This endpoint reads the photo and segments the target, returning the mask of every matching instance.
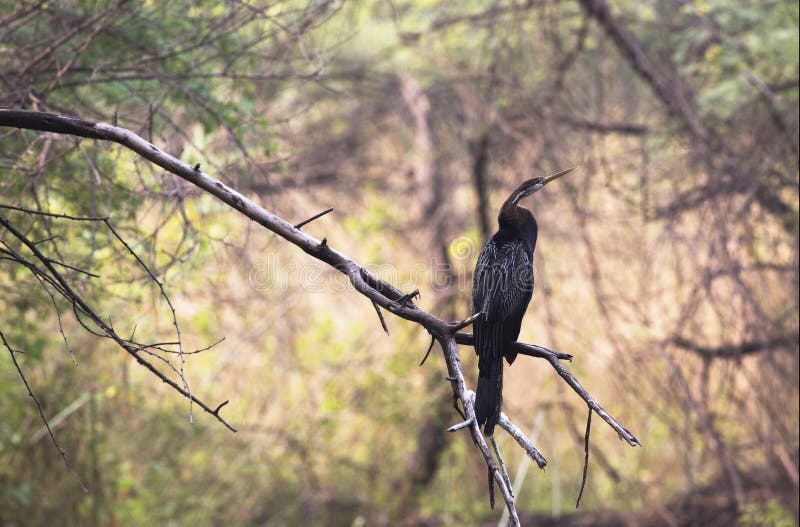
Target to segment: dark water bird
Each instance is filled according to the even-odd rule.
[[[514,190],[503,205],[498,216],[499,229],[483,246],[474,271],[472,303],[474,312],[484,314],[473,323],[475,350],[479,358],[479,375],[475,403],[475,410],[478,426],[482,425],[487,436],[491,436],[500,416],[502,407],[503,357],[512,365],[517,353],[509,345],[517,340],[524,314],[532,296],[534,281],[532,262],[538,234],[537,224],[532,213],[518,204],[522,199],[536,192],[549,183],[577,168],[577,166],[545,177],[538,177],[525,181]]]

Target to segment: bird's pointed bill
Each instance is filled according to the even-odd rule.
[[[539,177],[528,180],[519,185],[515,191],[511,195],[508,202],[512,205],[516,205],[524,198],[536,192],[544,187],[548,183],[578,168],[577,166],[551,175],[546,177]]]
[[[578,168],[578,166],[573,167],[551,175],[546,177],[542,181],[542,185],[544,185],[559,178],[564,175],[568,174]]]

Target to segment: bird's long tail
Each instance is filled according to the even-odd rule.
[[[487,328],[486,348],[481,350],[482,354],[479,360],[479,375],[476,393],[475,406],[476,418],[479,426],[484,425],[484,432],[488,435],[492,435],[494,427],[498,422],[502,406],[502,385],[503,367],[501,350],[502,342],[502,328],[498,323]]]

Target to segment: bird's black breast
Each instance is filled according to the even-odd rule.
[[[473,279],[473,308],[475,312],[484,312],[484,322],[502,321],[508,319],[521,319],[532,296],[534,282],[532,263],[533,247],[529,241],[519,236],[509,236],[501,228],[484,246],[479,256]]]

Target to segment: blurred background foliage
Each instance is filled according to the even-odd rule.
[[[507,370],[505,411],[532,436],[550,462],[546,472],[535,471],[505,436],[501,438],[523,520],[528,525],[798,525],[798,3],[775,0],[737,5],[722,0],[500,1],[126,2],[0,0],[0,106],[41,110],[118,123],[238,189],[289,221],[299,221],[331,205],[336,211],[304,228],[405,290],[421,289],[421,306],[446,319],[468,317],[471,269],[505,194],[520,180],[580,164],[581,169],[530,201],[541,229],[535,264],[538,284],[520,338],[576,355],[570,367],[605,407],[636,434],[645,447],[631,450],[600,422],[593,427],[589,481],[580,511],[574,511],[583,458],[584,405],[543,362],[522,358]],[[488,507],[483,463],[466,436],[443,431],[457,419],[439,355],[416,367],[430,341],[421,328],[390,317],[390,338],[381,331],[372,306],[337,274],[199,191],[114,145],[28,131],[2,130],[0,137],[0,201],[6,205],[83,216],[106,216],[164,282],[176,308],[186,349],[213,348],[187,358],[186,376],[193,393],[210,402],[231,400],[224,413],[240,431],[234,434],[189,405],[116,347],[87,333],[24,267],[0,258],[0,329],[19,353],[18,360],[79,477],[92,491],[86,496],[59,460],[7,352],[0,363],[0,524],[5,525],[243,525],[493,525],[500,517]],[[43,217],[0,208],[0,214],[60,261],[101,276],[95,278],[64,268],[77,290],[122,333],[153,342],[175,340],[170,311],[153,284],[102,224]],[[474,382],[476,363],[471,348],[461,349],[465,370]],[[21,250],[14,238],[0,230],[3,248]]]

